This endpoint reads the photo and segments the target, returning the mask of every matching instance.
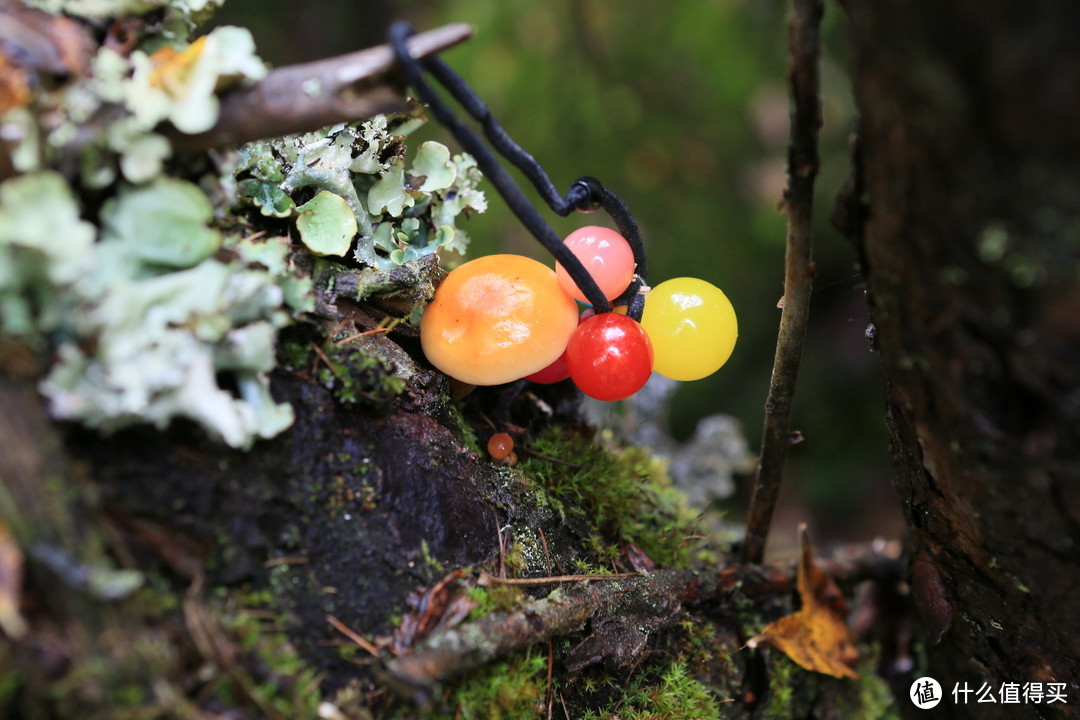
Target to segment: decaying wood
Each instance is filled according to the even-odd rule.
[[[588,624],[587,637],[569,651],[563,663],[573,672],[600,662],[623,667],[636,663],[650,635],[675,625],[680,619],[683,606],[719,605],[738,593],[758,599],[794,590],[796,569],[793,563],[769,566],[741,565],[716,571],[662,570],[630,577],[613,576],[572,584],[510,612],[495,613],[432,635],[418,643],[411,652],[385,662],[383,677],[393,689],[421,704],[429,703],[437,686],[489,662],[549,639],[581,632]],[[895,584],[900,578],[900,561],[894,549],[861,548],[820,564],[823,570],[845,587],[865,579]],[[533,578],[534,584],[561,582],[563,578]]]
[[[815,180],[819,169],[818,132],[822,121],[819,80],[819,29],[823,8],[822,0],[794,0],[794,13],[789,30],[790,74],[792,105],[790,139],[788,153],[788,185],[784,198],[788,226],[785,262],[785,279],[780,326],[766,408],[761,452],[748,515],[743,557],[745,562],[760,563],[763,559],[768,531],[778,496],[788,447],[791,443],[790,428],[791,410],[809,315],[809,303],[814,272],[811,229]]]

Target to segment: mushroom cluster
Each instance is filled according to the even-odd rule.
[[[728,360],[738,336],[735,312],[723,292],[703,279],[679,278],[661,283],[647,294],[640,323],[627,315],[625,306],[597,314],[591,307],[579,315],[577,307],[585,298],[572,277],[558,264],[555,271],[525,256],[498,254],[472,260],[451,271],[424,312],[421,324],[422,347],[431,364],[451,377],[471,385],[496,385],[524,378],[541,384],[571,379],[586,395],[605,401],[623,400],[641,389],[653,371],[678,380],[700,379],[716,371]],[[634,256],[627,241],[613,230],[590,225],[571,234],[565,242],[609,300],[622,296],[635,276]]]

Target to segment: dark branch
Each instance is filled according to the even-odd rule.
[[[790,416],[808,320],[810,295],[814,272],[811,228],[814,184],[819,167],[817,140],[821,121],[819,82],[819,27],[823,11],[822,0],[793,0],[794,14],[789,30],[790,78],[792,101],[791,131],[788,155],[788,185],[784,198],[788,220],[783,306],[766,411],[761,452],[750,505],[743,554],[744,561],[758,564],[763,558],[767,536],[779,491],[790,438]]]

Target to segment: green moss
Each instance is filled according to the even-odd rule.
[[[716,631],[712,624],[693,618],[688,617],[680,622],[680,630],[682,634],[684,652],[700,661],[708,661],[712,657],[716,640]]]
[[[535,720],[543,702],[546,685],[547,657],[534,648],[524,654],[490,665],[455,688],[451,695],[450,705],[456,708],[456,716],[467,720]]]
[[[547,684],[547,655],[534,648],[523,653],[489,665],[458,684],[450,690],[443,705],[423,712],[410,704],[399,705],[390,717],[394,720],[508,720],[536,720],[544,703]]]
[[[432,555],[426,539],[421,539],[421,554],[424,565],[432,571],[434,577],[441,577],[445,575],[447,571],[443,564]]]
[[[451,431],[462,445],[476,454],[481,454],[480,442],[474,430],[465,418],[457,404],[452,402],[447,398],[445,404],[445,411],[440,419],[441,423]]]
[[[644,674],[627,689],[625,695],[614,702],[612,706],[600,711],[587,711],[582,720],[598,720],[602,718],[617,717],[621,720],[720,720],[717,705],[712,693],[706,686],[690,675],[684,664],[674,660],[665,669],[658,682],[646,684]]]
[[[855,669],[861,675],[859,680],[839,679],[805,670],[797,665],[781,652],[770,649],[765,653],[768,682],[768,690],[757,716],[762,720],[786,720],[792,717],[816,717],[827,706],[832,716],[864,718],[868,720],[893,720],[899,717],[895,699],[887,683],[876,673],[877,655],[875,649],[863,647],[860,661]]]
[[[616,446],[609,436],[594,438],[584,437],[579,433],[554,429],[543,433],[530,442],[531,449],[554,460],[532,456],[520,466],[522,473],[544,488],[553,498],[555,508],[584,520],[599,531],[585,540],[594,561],[604,564],[621,557],[624,544],[634,543],[661,567],[687,567],[691,562],[693,545],[688,539],[701,534],[696,522],[697,513],[689,507],[683,494],[674,487],[661,461],[641,448]]]
[[[497,612],[504,612],[512,610],[518,606],[524,594],[520,587],[511,585],[494,585],[490,587],[471,586],[467,590],[469,598],[476,604],[470,614],[470,619],[476,619]]]
[[[330,341],[323,344],[323,361],[316,372],[316,379],[331,391],[336,401],[344,405],[362,405],[379,408],[387,405],[404,390],[405,381],[395,373],[395,369],[382,359],[366,352],[355,345],[340,346]]]
[[[838,717],[858,717],[867,720],[899,720],[900,716],[895,697],[887,682],[876,671],[878,656],[876,652],[864,654],[856,669],[860,675],[855,687],[841,696],[836,704]]]
[[[771,651],[768,656],[768,690],[759,714],[762,720],[777,720],[805,716],[810,713],[809,704],[803,701],[801,695],[797,699],[794,688],[799,682],[804,689],[808,684],[812,684],[810,678],[806,677],[809,673],[801,668],[781,653]]]

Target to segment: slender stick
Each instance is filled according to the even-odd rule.
[[[168,127],[165,131],[178,151],[192,152],[296,132],[308,131],[336,123],[364,119],[380,113],[400,111],[407,107],[395,82],[396,63],[393,49],[388,45],[381,45],[345,55],[274,69],[262,80],[249,88],[232,91],[222,96],[220,117],[215,127],[203,133],[187,135]],[[466,40],[473,34],[470,26],[458,22],[415,35],[406,42],[411,57],[424,58]]]
[[[783,307],[766,410],[761,451],[749,509],[743,556],[745,562],[760,563],[763,557],[768,532],[778,495],[790,438],[790,415],[809,314],[809,302],[814,271],[811,227],[814,185],[819,166],[817,141],[821,120],[819,89],[819,27],[823,11],[822,0],[793,0],[794,15],[789,26],[790,80],[792,100],[791,129],[788,153],[788,185],[784,198],[788,220]]]

